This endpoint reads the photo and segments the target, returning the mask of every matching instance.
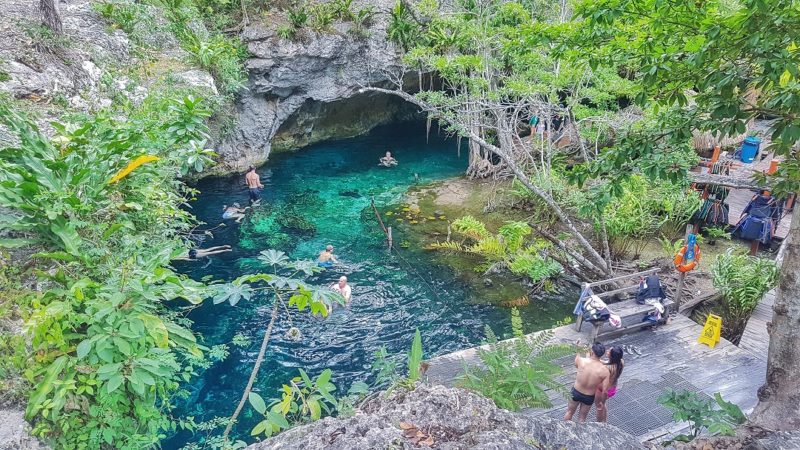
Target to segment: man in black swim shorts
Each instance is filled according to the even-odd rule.
[[[563,420],[571,420],[576,410],[580,406],[578,422],[585,422],[592,405],[595,400],[594,394],[600,385],[601,387],[605,381],[609,376],[609,371],[600,359],[605,353],[605,347],[600,343],[595,343],[585,357],[581,357],[580,352],[575,356],[575,365],[577,369],[577,373],[576,380],[571,391],[571,399],[568,403],[568,408]]]

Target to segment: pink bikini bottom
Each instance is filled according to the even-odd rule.
[[[611,398],[612,397],[616,394],[617,390],[616,386],[613,386],[609,388],[607,392],[607,398]]]

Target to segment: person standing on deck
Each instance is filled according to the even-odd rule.
[[[584,423],[593,404],[594,404],[596,391],[602,388],[604,384],[610,375],[609,371],[600,359],[605,353],[605,348],[603,344],[597,342],[592,345],[591,350],[586,357],[581,357],[580,353],[576,354],[575,363],[577,370],[576,380],[571,391],[571,397],[568,403],[567,411],[563,420],[571,421],[574,414],[580,405],[578,422]]]
[[[259,201],[261,197],[260,191],[263,186],[260,181],[260,176],[256,172],[254,166],[250,166],[247,173],[245,177],[247,185],[249,190],[249,194],[250,204],[253,205]]]
[[[623,352],[622,348],[615,346],[608,351],[608,356],[609,360],[606,367],[610,373],[609,377],[595,395],[596,415],[598,422],[606,422],[608,413],[607,404],[607,400],[613,397],[617,392],[617,383],[622,373],[624,367]]]

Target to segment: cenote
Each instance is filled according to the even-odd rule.
[[[279,396],[276,390],[302,368],[313,376],[330,367],[340,393],[356,381],[372,382],[373,354],[383,345],[401,369],[416,327],[421,331],[426,358],[481,344],[487,324],[500,335],[510,333],[510,310],[493,304],[463,276],[430,252],[413,245],[389,253],[382,230],[369,206],[372,196],[380,209],[401,203],[408,189],[461,175],[466,167],[467,151],[458,152],[454,140],[437,137],[434,129],[427,140],[424,122],[380,127],[364,137],[313,145],[297,152],[275,155],[259,171],[265,186],[262,204],[240,226],[228,220],[202,247],[230,244],[234,251],[213,257],[209,262],[185,263],[177,267],[194,278],[210,277],[229,281],[241,275],[262,270],[256,258],[259,252],[271,248],[286,252],[293,259],[313,259],[326,244],[332,244],[341,262],[334,268],[313,277],[310,282],[326,286],[343,274],[348,276],[353,291],[350,309],[339,308],[327,319],[314,318],[307,312],[291,311],[291,323],[303,332],[300,342],[285,338],[290,323],[282,310],[254,389],[267,399]],[[208,301],[189,315],[206,346],[229,343],[238,332],[251,338],[248,348],[230,347],[230,355],[201,374],[186,387],[193,395],[176,411],[181,417],[192,416],[198,421],[231,416],[244,388],[271,313],[267,299],[256,297],[233,306]],[[231,177],[204,179],[195,187],[201,192],[192,210],[208,229],[221,224],[222,205],[248,201],[241,174]],[[568,315],[572,307],[563,301],[534,302],[520,309],[527,332],[546,328]],[[252,408],[246,406],[234,431],[239,438],[250,442],[249,431],[256,422]],[[164,448],[175,449],[194,439],[189,433],[181,433],[163,442]],[[395,243],[409,240],[414,228],[394,222]],[[389,149],[401,163],[389,169],[377,166],[377,159]]]

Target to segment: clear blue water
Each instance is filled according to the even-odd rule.
[[[356,380],[371,382],[373,354],[383,345],[402,364],[416,327],[421,330],[426,358],[470,347],[482,342],[485,323],[501,334],[510,332],[509,310],[486,303],[451,267],[438,264],[433,255],[423,250],[399,249],[404,260],[388,253],[381,230],[369,207],[372,195],[379,208],[402,201],[404,193],[417,182],[425,183],[461,175],[467,166],[465,150],[458,156],[455,141],[432,136],[426,143],[424,123],[382,127],[363,137],[319,144],[294,153],[275,155],[259,170],[264,186],[262,206],[240,226],[228,220],[228,226],[216,230],[203,247],[230,244],[235,250],[215,257],[208,263],[185,263],[177,268],[197,279],[208,276],[226,280],[259,270],[252,264],[259,251],[272,247],[286,252],[293,258],[314,258],[325,245],[333,244],[341,264],[311,279],[317,284],[329,284],[345,273],[353,289],[351,309],[337,309],[328,319],[321,320],[293,311],[292,322],[302,331],[303,339],[296,343],[284,337],[289,324],[284,313],[276,327],[255,387],[266,399],[277,396],[276,389],[303,368],[313,376],[331,367],[335,382],[343,392]],[[190,314],[195,330],[203,336],[206,346],[229,342],[239,332],[251,338],[251,345],[243,350],[232,346],[230,356],[203,373],[187,387],[193,395],[177,412],[182,416],[194,416],[197,421],[229,416],[234,410],[254,362],[270,313],[269,303],[262,297],[235,305],[207,303]],[[211,228],[221,223],[222,204],[247,203],[247,193],[241,176],[204,179],[196,187],[202,192],[192,206],[194,213]],[[571,307],[559,301],[533,304],[520,310],[530,331],[543,328],[566,316]],[[247,441],[255,419],[248,405],[234,431]],[[401,164],[389,169],[377,166],[377,159],[390,149]],[[178,448],[193,438],[186,432],[163,442],[164,449]],[[303,224],[292,229],[280,225],[278,218],[299,217]],[[395,242],[401,242],[407,230],[401,226],[395,230]],[[317,230],[305,229],[311,223]]]

